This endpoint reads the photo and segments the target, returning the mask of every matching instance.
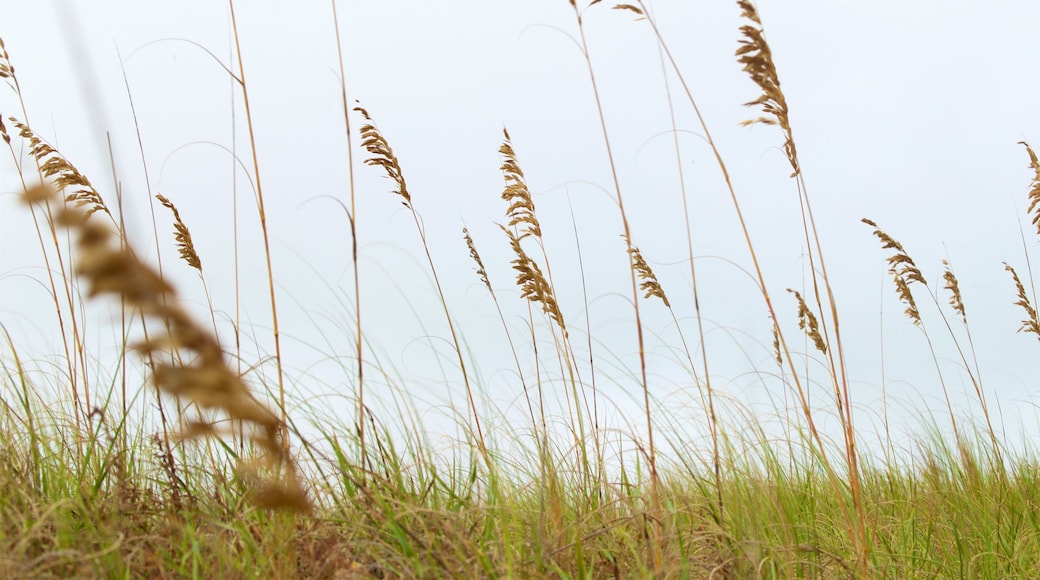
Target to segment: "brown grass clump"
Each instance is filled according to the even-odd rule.
[[[1038,234],[1040,234],[1040,161],[1031,146],[1025,141],[1018,142],[1025,147],[1030,159],[1030,167],[1035,173],[1030,185],[1030,190],[1028,194],[1029,204],[1027,211],[1033,215],[1032,222],[1037,229]]]
[[[474,242],[467,228],[464,227],[462,231],[471,259],[473,259],[477,266],[477,275],[486,288],[493,293],[490,281],[483,262],[477,250]]]
[[[792,289],[787,290],[794,295],[798,305],[798,310],[797,314],[799,322],[799,326],[813,342],[815,347],[822,353],[826,354],[827,350],[827,344],[820,332],[818,319],[806,303],[803,297],[799,292]],[[777,346],[778,340],[774,338],[774,348],[778,350]]]
[[[1032,333],[1040,339],[1040,319],[1016,270],[1008,263],[1004,262],[1005,270],[1011,274],[1015,285],[1018,299],[1014,304],[1021,307],[1026,312],[1026,318],[1022,322],[1018,332]],[[1040,235],[1040,160],[1030,145],[1024,141],[1018,142],[1025,147],[1030,160],[1029,167],[1033,170],[1034,174],[1029,187],[1028,197],[1029,203],[1027,210],[1032,216],[1032,222]]]
[[[1006,271],[1010,272],[1016,287],[1017,295],[1018,300],[1014,304],[1023,308],[1026,313],[1026,319],[1022,321],[1019,332],[1032,333],[1040,339],[1040,319],[1035,308],[1033,307],[1019,276],[1013,267],[1005,262],[1004,265]]]
[[[661,299],[666,307],[671,307],[670,303],[664,291],[651,268],[644,258],[639,248],[627,241],[628,252],[630,255],[632,269],[640,280],[639,288],[645,292],[644,298],[656,297]]]
[[[889,271],[893,278],[899,298],[906,306],[905,314],[916,325],[921,326],[920,313],[910,290],[909,285],[915,281],[927,287],[927,282],[913,260],[905,251],[900,243],[878,227],[876,223],[864,217],[862,222],[874,228],[873,235],[881,241],[883,249],[891,249],[895,251],[887,260],[890,267]]]
[[[535,303],[539,303],[543,312],[559,327],[566,338],[567,332],[562,313],[552,288],[537,262],[530,257],[521,245],[521,237],[506,227],[499,225],[508,238],[511,247],[516,257],[512,260],[513,268],[517,273],[516,283],[521,290],[521,297]]]
[[[173,203],[163,195],[159,194],[154,197],[164,206],[171,210],[174,217],[175,240],[177,244],[180,257],[191,267],[200,272],[202,271],[201,260],[194,246],[192,238],[189,230],[182,220],[178,210]]]
[[[508,131],[503,129],[504,140],[498,151],[503,159],[501,168],[506,184],[500,197],[509,204],[505,213],[509,219],[507,226],[499,225],[509,240],[510,245],[516,258],[511,262],[517,274],[516,284],[521,288],[521,297],[535,303],[541,304],[542,310],[557,326],[566,338],[569,334],[550,279],[535,260],[523,248],[522,243],[525,238],[532,237],[540,244],[542,243],[542,231],[536,214],[534,202],[510,139]]]
[[[29,143],[29,153],[36,161],[42,177],[49,179],[58,190],[67,192],[64,200],[78,208],[85,208],[83,218],[88,218],[94,213],[100,211],[112,217],[100,194],[83,174],[55,149],[34,133],[29,126],[13,117],[10,117],[20,136]],[[5,135],[5,141],[10,141]]]
[[[739,41],[740,46],[736,53],[739,63],[743,65],[743,69],[762,90],[762,94],[755,100],[745,103],[745,106],[758,107],[766,115],[743,122],[743,125],[758,124],[777,125],[782,129],[785,139],[783,147],[786,156],[793,169],[792,177],[798,176],[801,170],[789,120],[788,107],[785,96],[781,89],[779,78],[772,56],[772,52],[764,36],[763,26],[755,7],[750,0],[741,0],[737,2],[742,12],[741,16],[748,19],[751,23],[739,27],[744,38]]]
[[[954,310],[961,318],[963,322],[966,326],[967,322],[965,307],[961,293],[958,280],[953,272],[948,260],[944,259],[942,261],[944,268],[943,278],[945,283],[943,288],[950,292],[949,303]]]
[[[188,406],[193,404],[202,410],[223,412],[228,418],[249,426],[250,441],[262,452],[259,458],[239,463],[238,474],[254,485],[252,499],[259,507],[308,512],[311,505],[280,435],[285,426],[277,415],[256,400],[241,377],[226,364],[222,348],[214,335],[205,330],[176,302],[174,289],[153,269],[138,259],[126,246],[114,242],[118,237],[114,230],[89,216],[101,208],[73,195],[53,211],[56,225],[66,227],[76,238],[76,274],[88,284],[87,295],[113,294],[120,296],[141,314],[159,320],[167,330],[133,345],[152,369],[152,382],[159,391],[175,397]],[[186,419],[177,439],[183,441],[201,437],[222,435],[213,422],[203,419]],[[27,189],[22,198],[29,204],[58,205],[57,190],[48,184]],[[200,264],[184,227],[185,238],[179,240],[182,254],[195,255],[194,262]]]
[[[365,122],[360,131],[362,139],[362,145],[372,156],[365,159],[364,163],[371,166],[382,167],[385,171],[388,177],[394,181],[397,187],[393,192],[401,197],[403,205],[411,209],[411,197],[406,184],[400,164],[389,143],[375,125],[367,110],[359,105],[353,109],[361,114]]]
[[[536,215],[534,203],[523,173],[512,145],[508,131],[503,128],[504,140],[499,150],[504,162],[500,168],[506,181],[506,185],[501,196],[509,205],[506,212],[510,220],[507,225],[520,229],[520,240],[529,235],[541,240],[542,232]]]
[[[386,174],[397,186],[392,192],[400,197],[404,206],[409,209],[422,244],[438,294],[452,340],[458,366],[466,391],[469,402],[478,445],[482,455],[490,467],[490,461],[473,389],[463,354],[463,350],[433,258],[420,215],[412,203],[412,199],[407,187],[399,161],[386,138],[380,131],[366,109],[358,105],[354,110],[362,115],[365,123],[360,130],[362,146],[371,155],[363,161],[367,165],[383,168]],[[365,411],[363,398],[359,387],[358,407],[359,411],[360,441],[362,452],[362,463],[365,464],[364,417]]]

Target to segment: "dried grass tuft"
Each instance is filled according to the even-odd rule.
[[[819,330],[818,319],[812,311],[807,305],[803,297],[798,291],[789,288],[786,290],[795,296],[798,306],[797,317],[798,315],[799,326],[813,342],[816,349],[825,355],[827,352],[827,344]]]
[[[178,210],[173,203],[163,195],[159,194],[154,197],[164,206],[171,210],[174,217],[175,239],[180,256],[188,265],[201,273],[201,260],[194,246],[192,238],[189,230],[182,220]]]
[[[82,219],[87,219],[94,213],[100,211],[111,216],[110,212],[101,196],[86,177],[54,148],[33,132],[29,126],[14,117],[8,118],[18,130],[20,136],[29,143],[29,153],[36,161],[42,175],[49,180],[56,188],[64,193],[66,203],[83,208]]]
[[[131,346],[151,365],[153,385],[160,391],[176,398],[187,408],[192,404],[203,410],[222,412],[230,419],[245,425],[251,441],[261,452],[259,458],[242,462],[236,467],[240,476],[253,484],[253,502],[262,507],[308,512],[311,505],[292,460],[280,439],[285,425],[276,414],[256,400],[241,377],[226,364],[221,346],[214,335],[197,323],[177,303],[174,289],[152,268],[139,260],[126,245],[118,243],[118,234],[110,226],[90,217],[98,208],[75,202],[60,203],[54,186],[42,185],[27,190],[23,198],[26,203],[55,204],[56,224],[66,227],[75,238],[76,274],[87,281],[88,295],[112,294],[121,296],[129,305],[162,322],[166,331]],[[222,435],[212,421],[187,420],[182,417],[183,428],[175,437],[181,441]]]
[[[641,281],[639,285],[640,290],[645,291],[644,298],[656,297],[660,298],[666,307],[670,307],[670,303],[650,266],[645,260],[638,247],[633,246],[630,241],[626,239],[628,250],[631,260],[631,267]]]
[[[462,231],[471,257],[477,265],[477,275],[488,290],[493,292],[484,264],[476,248],[473,240],[469,233],[467,228],[464,227]]]
[[[401,197],[403,205],[411,210],[411,198],[398,160],[388,142],[375,125],[367,110],[359,105],[353,109],[360,113],[366,122],[360,129],[362,146],[373,156],[364,160],[365,164],[372,166],[382,167],[386,173],[396,184],[396,188],[393,192]]]
[[[943,278],[945,283],[943,288],[950,292],[949,302],[954,311],[960,315],[964,324],[967,324],[965,308],[961,293],[959,287],[959,283],[953,272],[948,260],[943,259],[942,263],[944,267],[944,271]]]
[[[530,301],[541,305],[542,311],[552,319],[567,337],[567,332],[562,313],[559,306],[552,288],[539,266],[523,249],[520,236],[501,224],[499,226],[507,236],[516,258],[512,261],[513,269],[517,271],[517,284],[521,290],[521,297]]]
[[[900,243],[878,227],[876,223],[863,217],[862,222],[874,228],[873,235],[882,242],[882,249],[894,249],[893,255],[887,259],[899,298],[906,306],[905,315],[913,321],[916,326],[921,324],[920,314],[913,297],[909,285],[914,282],[927,286],[927,282],[914,262],[908,255]]]
[[[754,124],[778,125],[783,131],[785,138],[783,148],[786,156],[793,169],[792,177],[798,176],[800,172],[796,148],[792,133],[786,99],[781,89],[778,74],[772,56],[771,50],[765,39],[763,27],[756,8],[750,0],[739,0],[738,5],[742,10],[741,16],[752,23],[739,27],[744,39],[740,40],[736,55],[740,64],[762,91],[760,96],[752,101],[745,103],[745,106],[759,108],[766,115],[742,122],[744,126]]]
[[[6,50],[6,47],[1,37],[0,39],[0,78],[8,79],[13,77],[14,73],[14,66],[10,63],[9,54]]]
[[[542,232],[535,211],[535,205],[513,147],[507,130],[503,129],[504,139],[499,151],[503,158],[501,169],[507,184],[500,197],[509,204],[506,213],[510,220],[507,226],[516,227],[519,232],[518,236],[521,240],[530,235],[541,240]]]
[[[774,356],[779,366],[783,367],[783,355],[781,347],[778,326],[774,323],[772,326],[771,331],[773,338],[773,344],[772,342]]]
[[[1005,270],[1010,272],[1016,287],[1018,300],[1014,304],[1023,308],[1026,313],[1026,319],[1023,320],[1018,332],[1032,333],[1040,339],[1040,319],[1027,294],[1024,286],[1014,268],[1006,262],[1004,262]]]
[[[517,271],[517,284],[521,290],[521,297],[541,305],[541,308],[560,329],[565,337],[568,335],[561,310],[555,296],[552,285],[536,261],[528,255],[522,246],[522,241],[529,236],[541,243],[542,233],[539,221],[536,215],[534,203],[507,130],[503,129],[503,142],[499,149],[503,160],[501,168],[506,184],[500,197],[509,204],[505,213],[509,219],[507,226],[499,224],[500,228],[506,233],[516,258],[512,261],[513,269]],[[476,252],[471,247],[471,253]]]
[[[641,17],[645,16],[644,11],[640,8],[634,5],[630,4],[618,4],[612,7],[615,10],[630,11]]]
[[[1030,159],[1030,167],[1035,173],[1030,185],[1030,190],[1028,194],[1029,204],[1027,212],[1033,214],[1032,223],[1037,229],[1038,234],[1040,234],[1040,161],[1034,151],[1028,143],[1024,141],[1018,142],[1023,145],[1026,149]]]

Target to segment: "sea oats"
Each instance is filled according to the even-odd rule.
[[[963,322],[967,324],[965,308],[957,279],[953,272],[948,260],[943,259],[942,263],[944,267],[944,272],[943,276],[945,283],[943,288],[950,292],[949,302],[952,307],[961,317]]]
[[[814,313],[810,310],[801,294],[790,288],[786,290],[795,296],[798,306],[797,314],[799,322],[799,326],[813,342],[816,349],[822,353],[826,354],[827,350],[827,344],[820,332],[817,318]]]
[[[426,257],[451,337],[458,364],[458,368],[464,384],[472,413],[473,425],[475,429],[480,453],[490,467],[490,458],[480,422],[480,416],[463,353],[463,347],[449,308],[447,299],[436,268],[420,214],[411,203],[411,197],[406,184],[400,164],[388,141],[376,127],[369,114],[363,107],[359,106],[354,109],[361,114],[366,122],[361,128],[362,146],[373,156],[363,161],[368,165],[383,168],[389,178],[398,186],[394,191],[401,199],[404,206],[410,211]],[[358,414],[363,417],[364,413],[360,395],[358,399],[362,411]],[[358,436],[363,440],[363,432]]]
[[[66,227],[75,238],[77,275],[87,280],[88,295],[109,294],[118,295],[144,315],[159,319],[167,330],[131,346],[149,362],[152,383],[160,391],[199,408],[220,411],[231,419],[251,426],[250,439],[264,454],[258,462],[240,464],[238,469],[243,478],[255,482],[253,502],[264,507],[309,511],[310,504],[287,448],[279,439],[285,425],[276,414],[256,400],[241,377],[227,365],[217,338],[208,332],[177,304],[174,289],[152,268],[137,258],[127,246],[116,242],[118,235],[111,224],[89,218],[98,208],[72,203],[56,211],[56,222]],[[212,423],[182,418],[186,428],[175,437],[181,441],[220,434]],[[27,203],[56,203],[56,191],[42,186],[28,190],[23,197]]]
[[[363,161],[366,165],[382,167],[389,178],[395,182],[396,188],[393,192],[401,197],[404,205],[411,210],[411,198],[398,160],[388,142],[375,125],[367,110],[360,106],[353,108],[363,116],[365,123],[360,130],[362,146],[373,156]]]
[[[180,257],[191,267],[201,272],[201,261],[194,246],[192,238],[189,230],[182,220],[178,210],[175,206],[169,199],[159,193],[154,197],[164,206],[171,210],[174,217],[175,239]]]
[[[0,78],[11,78],[14,74],[14,68],[10,62],[9,55],[1,37],[0,39]]]
[[[521,290],[521,297],[535,303],[541,304],[542,309],[557,325],[566,337],[567,333],[562,314],[551,286],[548,282],[537,263],[530,257],[522,247],[520,237],[507,227],[498,225],[508,237],[516,258],[512,261],[513,269],[517,271],[517,284]]]
[[[43,183],[39,183],[29,187],[22,193],[22,199],[24,203],[31,204],[47,201],[53,197],[54,193],[52,189]]]
[[[84,207],[83,220],[98,211],[111,215],[101,196],[85,176],[54,148],[33,132],[29,126],[13,117],[8,118],[19,131],[19,135],[29,143],[29,153],[36,161],[43,176],[51,180],[50,182],[65,194],[65,201],[77,207]]]
[[[773,349],[776,362],[782,367],[783,363],[783,359],[780,341],[780,338],[777,325],[773,324],[771,328],[771,332],[773,337]]]
[[[759,123],[769,125],[778,125],[784,133],[785,139],[783,147],[786,156],[793,169],[792,177],[796,177],[800,172],[796,148],[792,133],[786,99],[781,89],[777,71],[772,56],[771,49],[765,39],[762,23],[754,5],[750,0],[739,0],[738,5],[741,9],[743,17],[752,22],[739,28],[744,38],[739,41],[740,46],[736,52],[739,63],[743,65],[743,69],[760,88],[763,92],[758,98],[745,104],[745,106],[758,108],[766,115],[742,122],[742,126]]]
[[[477,265],[477,272],[478,276],[484,285],[490,290],[492,290],[484,264],[467,229],[468,228],[463,228],[464,239],[467,245],[471,257]]]
[[[509,204],[506,213],[510,220],[507,225],[519,228],[518,236],[521,240],[529,235],[540,239],[542,234],[539,222],[536,216],[534,203],[523,173],[518,161],[507,130],[503,129],[504,140],[498,151],[504,159],[501,168],[506,182],[501,198]]]
[[[917,325],[921,324],[920,314],[909,286],[913,281],[927,286],[927,282],[914,262],[905,251],[900,243],[878,227],[876,223],[863,217],[862,222],[874,228],[873,234],[882,242],[882,248],[895,250],[887,260],[890,267],[889,272],[893,277],[899,299],[906,305],[905,314]]]
[[[1023,145],[1026,149],[1030,159],[1030,168],[1035,172],[1030,185],[1030,190],[1028,194],[1029,204],[1027,212],[1033,214],[1032,223],[1037,229],[1038,234],[1040,234],[1040,162],[1036,154],[1026,141],[1018,142]]]
[[[625,10],[633,12],[639,16],[644,16],[644,13],[642,9],[634,5],[630,4],[618,4],[612,7],[615,10]]]
[[[520,166],[508,132],[503,128],[504,141],[498,150],[502,158],[501,168],[506,184],[501,195],[502,199],[508,203],[506,214],[509,219],[508,226],[498,225],[506,233],[516,258],[512,261],[513,269],[517,271],[517,283],[521,289],[521,297],[540,304],[543,310],[557,325],[566,337],[568,333],[552,285],[536,261],[528,255],[522,246],[522,241],[529,236],[541,242],[542,231],[535,210],[535,206],[523,172]]]
[[[665,294],[654,273],[642,255],[638,247],[632,246],[626,238],[628,250],[631,260],[631,266],[640,280],[639,288],[645,292],[644,298],[659,297],[667,308],[671,306]]]
[[[1017,332],[1034,333],[1040,340],[1040,319],[1027,294],[1024,286],[1014,268],[1004,261],[1005,270],[1011,273],[1015,285],[1018,299],[1014,304],[1021,307],[1026,313],[1026,319],[1022,321],[1021,325]]]

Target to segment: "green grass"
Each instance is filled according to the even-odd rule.
[[[293,389],[308,377],[285,352],[277,313],[284,300],[272,261],[255,143],[251,149],[263,263],[240,266],[265,269],[273,353],[249,355],[238,306],[212,304],[201,257],[173,200],[158,196],[174,226],[173,246],[202,280],[208,314],[199,321],[182,304],[163,272],[175,266],[134,253],[126,237],[118,194],[101,194],[79,170],[33,130],[9,54],[0,53],[0,72],[22,109],[0,123],[44,261],[40,282],[53,304],[60,353],[25,352],[5,326],[0,383],[0,577],[385,578],[407,577],[972,578],[1034,577],[1040,569],[1040,465],[1034,448],[1013,449],[994,424],[957,278],[944,262],[943,289],[935,290],[902,245],[874,222],[865,220],[887,254],[896,297],[941,366],[921,301],[932,301],[974,402],[968,412],[954,404],[940,371],[944,409],[922,409],[915,440],[890,431],[887,406],[873,415],[856,408],[840,332],[838,299],[832,291],[779,77],[754,6],[738,1],[745,20],[737,60],[762,92],[750,102],[756,123],[778,128],[804,219],[789,228],[805,240],[809,277],[800,292],[776,290],[802,281],[767,280],[743,214],[742,198],[680,69],[660,36],[663,57],[677,81],[668,105],[693,109],[717,163],[746,245],[745,267],[771,319],[772,359],[756,373],[771,391],[769,408],[736,399],[718,386],[701,311],[692,320],[673,309],[674,289],[663,286],[639,247],[616,165],[585,30],[585,11],[610,7],[574,5],[575,24],[613,177],[610,188],[629,265],[624,292],[637,356],[627,360],[602,351],[580,316],[600,294],[581,288],[585,309],[562,303],[554,264],[524,172],[521,148],[504,132],[501,148],[505,218],[500,225],[516,287],[526,311],[520,328],[510,322],[503,304],[517,298],[487,273],[485,256],[466,228],[460,232],[499,321],[515,398],[499,406],[455,314],[424,227],[422,194],[408,190],[405,166],[368,112],[342,95],[351,184],[340,203],[346,217],[354,275],[340,314],[348,340],[322,336],[343,379],[320,398]],[[400,233],[421,253],[447,335],[434,338],[445,385],[457,385],[465,396],[447,412],[455,439],[432,433],[415,403],[416,387],[379,352],[379,332],[364,325],[355,194],[354,168],[389,176],[388,204],[403,204],[415,228]],[[690,373],[685,385],[666,398],[648,367],[655,330],[643,323],[648,308],[668,312],[675,330],[667,351]],[[83,306],[96,300],[116,306],[119,335],[115,349],[92,351],[93,311]],[[1023,309],[1022,331],[1040,336],[1031,283],[1008,264],[1009,301]],[[675,238],[686,240],[691,302],[699,304],[694,234],[688,222]],[[611,418],[622,405],[601,391],[611,383],[627,386],[639,415]],[[251,143],[254,129],[242,54],[229,70],[243,99]],[[1026,144],[1034,175],[1028,187],[1029,212],[1040,217],[1040,162]],[[218,314],[234,310],[235,348],[217,343]],[[640,2],[618,8],[644,18],[632,26],[658,27]],[[857,427],[870,418],[885,421],[880,434]],[[354,137],[366,157],[355,161]]]

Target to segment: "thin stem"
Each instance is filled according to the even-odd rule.
[[[650,399],[646,363],[645,343],[639,304],[639,297],[637,277],[631,255],[631,232],[624,206],[618,173],[606,124],[605,115],[593,67],[583,24],[583,16],[576,3],[572,3],[577,21],[583,56],[585,61],[596,106],[602,136],[604,141],[617,203],[622,223],[626,248],[629,252],[629,267],[632,301],[634,311],[642,387],[648,440],[648,458],[650,470],[652,499],[655,511],[660,512],[659,495],[659,479],[657,471],[656,451],[651,413]]]
[[[255,134],[241,49],[234,8],[234,0],[229,0],[230,13],[239,72],[239,82],[242,92],[256,184],[256,191],[258,210],[263,240],[272,318],[272,331],[275,349],[275,359],[277,374],[279,405],[281,416],[281,439],[283,447],[288,450],[288,439],[285,427],[288,418],[285,397],[284,378],[276,297],[268,231]]]
[[[358,246],[354,168],[352,141],[352,132],[350,126],[349,104],[346,85],[346,79],[342,45],[336,5],[336,0],[331,0],[341,86],[341,97],[347,144],[347,162],[350,204],[349,219],[351,231],[351,250],[354,284],[355,306],[355,344],[357,361],[358,395],[357,415],[361,466],[366,466],[365,424],[363,339],[362,332],[360,278],[358,260]]]

